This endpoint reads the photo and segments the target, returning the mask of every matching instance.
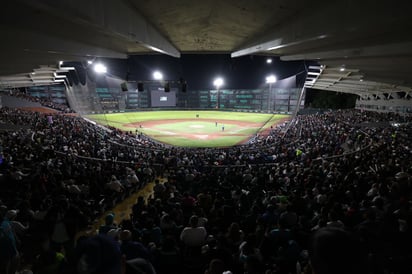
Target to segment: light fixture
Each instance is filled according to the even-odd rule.
[[[216,96],[216,109],[219,109],[220,107],[220,99],[219,92],[220,94],[219,90],[220,88],[224,83],[224,81],[222,77],[218,77],[214,79],[213,84],[216,88],[217,89]]]
[[[59,64],[60,66],[63,65],[63,61],[59,61]]]
[[[271,84],[276,82],[277,80],[276,76],[272,74],[266,77],[266,83],[267,83]]]
[[[89,65],[93,64],[93,61],[92,60],[88,60],[87,62]]]
[[[224,82],[223,78],[219,77],[218,77],[213,81],[213,85],[218,89],[224,84]]]
[[[345,67],[341,67],[340,70],[341,72],[345,71]]]
[[[154,71],[153,74],[153,78],[156,80],[162,80],[163,78],[163,74],[159,71]]]
[[[165,54],[166,52],[165,51],[153,46],[147,45],[148,48],[154,51]]]
[[[272,59],[271,58],[267,58],[266,61],[267,64],[271,64],[272,63]]]
[[[107,71],[107,67],[101,63],[97,63],[96,65],[95,63],[94,70],[97,73],[106,73]]]

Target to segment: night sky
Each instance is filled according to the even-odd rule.
[[[176,82],[181,78],[187,81],[188,88],[192,90],[210,89],[214,88],[212,83],[215,77],[220,76],[224,78],[225,83],[222,88],[233,89],[249,89],[260,88],[265,85],[265,79],[267,75],[274,74],[279,80],[299,73],[297,86],[302,86],[305,75],[305,66],[310,64],[299,61],[289,62],[280,61],[278,57],[269,57],[273,60],[271,64],[266,63],[267,56],[247,56],[235,58],[231,58],[229,54],[187,54],[180,57],[182,58],[176,58],[165,55],[140,55],[130,56],[127,60],[107,59],[101,59],[94,61],[104,63],[107,67],[108,71],[108,75],[114,76],[131,81],[151,81],[153,71],[158,70],[162,72],[165,80]]]

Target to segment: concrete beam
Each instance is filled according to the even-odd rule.
[[[117,1],[95,0],[85,1],[81,0],[61,1],[40,1],[22,0],[25,4],[34,8],[46,12],[60,15],[66,21],[70,21],[84,26],[88,28],[93,28],[101,32],[111,35],[121,37],[129,41],[140,44],[152,50],[176,57],[180,57],[180,52],[158,31],[141,15],[130,5],[125,1]],[[61,10],[65,10],[65,14],[61,14]]]
[[[341,88],[332,86],[328,87],[324,87],[315,85],[310,88],[315,89],[323,90],[339,92],[346,93],[361,95],[362,94],[369,94],[369,92],[364,90],[360,89]]]
[[[412,42],[401,43],[387,44],[374,46],[353,48],[349,49],[345,49],[329,51],[317,52],[311,52],[299,54],[289,55],[279,57],[283,61],[308,60],[340,59],[351,58],[367,57],[388,56],[401,56],[411,54],[412,50]]]
[[[388,12],[388,5],[382,1],[373,2],[367,1],[348,0],[346,1],[324,1],[307,12],[295,16],[272,29],[272,31],[264,35],[260,38],[254,38],[245,46],[231,53],[231,57],[235,57],[267,51],[282,49],[282,52],[287,52],[287,48],[292,48],[299,45],[299,52],[312,51],[321,44],[325,44],[326,49],[332,45],[339,45],[339,42],[361,40],[367,35],[370,37],[374,35],[381,35],[386,32],[393,34],[394,30],[400,32],[409,29],[411,24],[409,19],[409,3],[403,1],[391,6],[391,12]]]
[[[94,46],[86,43],[75,41],[71,41],[58,37],[54,37],[44,34],[27,31],[12,29],[2,30],[2,34],[8,37],[15,37],[11,40],[6,39],[2,43],[8,54],[16,55],[16,62],[24,63],[31,57],[38,60],[43,59],[53,59],[56,61],[78,59],[81,57],[84,59],[94,57],[98,57],[119,58],[123,59],[127,58],[127,54],[111,50],[104,47],[104,44],[100,47]],[[0,53],[1,57],[4,53]],[[60,58],[68,58],[66,59],[58,59]]]

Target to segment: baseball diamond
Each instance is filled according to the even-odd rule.
[[[154,111],[146,112],[135,112],[89,115],[87,117],[103,125],[108,125],[126,131],[143,134],[160,142],[176,146],[189,147],[227,147],[245,143],[258,134],[264,134],[269,131],[271,126],[287,121],[290,115],[274,114],[248,113],[243,113],[219,111]],[[224,132],[221,127],[225,128]]]

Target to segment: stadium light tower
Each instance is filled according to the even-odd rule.
[[[163,80],[163,74],[159,71],[154,71],[153,74],[153,79],[161,81],[159,80]]]
[[[272,91],[272,84],[276,82],[277,81],[276,76],[275,76],[272,74],[266,77],[266,83],[270,84],[269,85],[269,89],[268,104],[268,112],[272,111],[271,110],[271,107],[270,109],[272,98],[271,99]],[[272,108],[275,109],[275,106]],[[275,97],[274,100],[275,102]]]
[[[220,104],[219,96],[219,92],[220,88],[224,83],[224,82],[223,78],[219,77],[218,77],[214,79],[213,84],[216,88],[217,92],[216,103],[216,109],[219,109],[219,102]]]

